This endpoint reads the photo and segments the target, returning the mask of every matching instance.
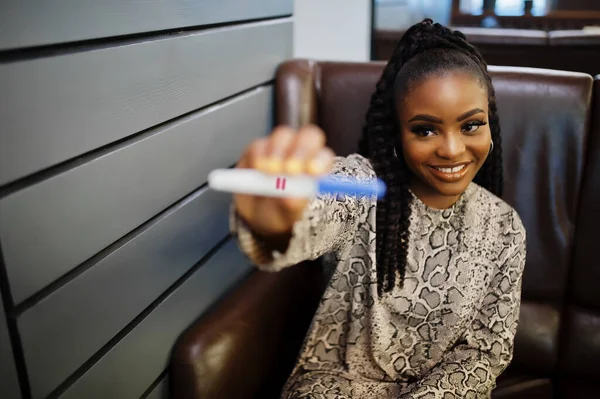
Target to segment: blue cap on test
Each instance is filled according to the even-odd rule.
[[[374,179],[360,179],[348,177],[343,177],[329,176],[319,180],[318,185],[319,194],[328,194],[337,195],[339,194],[353,196],[375,196],[379,199],[385,196],[386,190],[386,184],[381,180],[376,178]]]

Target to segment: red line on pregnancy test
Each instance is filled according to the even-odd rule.
[[[278,177],[276,180],[276,189],[278,189],[285,190],[286,180],[287,179]]]

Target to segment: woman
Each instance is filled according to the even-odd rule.
[[[296,132],[280,126],[267,138],[252,142],[237,167],[254,168],[271,173],[331,174],[382,178],[389,188],[385,199],[378,202],[371,198],[324,197],[310,201],[235,195],[232,227],[242,249],[261,269],[275,271],[321,255],[336,268],[309,330],[295,368],[284,389],[284,398],[489,398],[497,377],[511,361],[520,303],[521,280],[525,259],[525,231],[517,212],[499,198],[503,185],[500,129],[492,83],[485,62],[460,32],[454,32],[427,19],[407,30],[388,63],[372,97],[359,154],[336,158],[326,146],[323,132],[311,125]]]

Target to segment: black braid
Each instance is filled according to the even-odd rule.
[[[409,225],[411,196],[408,185],[412,173],[404,161],[398,138],[399,128],[395,109],[396,99],[407,92],[413,85],[431,74],[457,70],[463,70],[479,78],[487,89],[489,100],[489,125],[494,146],[493,150],[475,177],[474,182],[499,196],[503,193],[502,152],[499,119],[496,106],[495,93],[486,63],[479,52],[467,42],[465,36],[459,31],[453,31],[428,19],[407,29],[384,69],[381,77],[371,98],[362,137],[359,144],[359,153],[369,158],[378,176],[386,183],[388,190],[386,197],[378,202],[376,215],[377,235],[376,251],[378,286],[379,294],[390,291],[396,284],[396,272],[400,277],[400,287],[404,282],[409,235]],[[398,158],[393,154],[396,147]]]

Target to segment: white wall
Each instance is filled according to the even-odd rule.
[[[324,60],[347,61],[366,61],[370,59],[371,0],[295,0],[294,11],[294,58],[307,58]]]

